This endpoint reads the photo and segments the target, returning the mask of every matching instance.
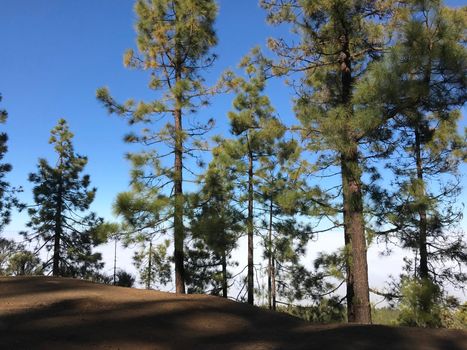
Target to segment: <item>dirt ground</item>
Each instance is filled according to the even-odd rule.
[[[185,349],[255,350],[272,349],[303,349],[344,350],[387,349],[428,350],[432,349],[449,350],[467,350],[467,332],[448,330],[432,330],[378,326],[342,325],[315,326],[286,315],[268,311],[216,297],[197,295],[182,295],[101,285],[72,279],[41,277],[22,278],[0,278],[0,349],[162,349],[166,350]]]

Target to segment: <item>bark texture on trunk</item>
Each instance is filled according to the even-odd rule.
[[[60,276],[60,256],[61,240],[63,232],[62,223],[63,201],[63,187],[62,180],[60,177],[59,182],[58,195],[55,222],[54,242],[53,263],[52,272],[53,276]]]
[[[116,274],[117,256],[117,239],[115,236],[114,241],[114,257],[113,274],[113,285],[116,285]]]
[[[268,305],[269,309],[273,309],[272,292],[272,262],[273,258],[272,253],[272,234],[273,212],[273,202],[271,198],[270,202],[269,211],[269,219],[268,240]]]
[[[347,143],[341,151],[341,165],[343,196],[344,226],[344,233],[347,256],[347,294],[348,322],[363,323],[371,323],[371,313],[369,295],[367,257],[365,227],[363,212],[363,199],[361,181],[361,166],[359,162],[359,156],[358,143],[353,134],[351,128],[345,125],[342,136]],[[342,90],[342,103],[347,113],[347,125],[353,116],[353,107],[351,103],[353,80],[349,37],[344,35],[340,63]]]
[[[247,279],[248,295],[247,300],[249,304],[254,305],[254,247],[253,237],[254,233],[253,218],[253,202],[254,198],[253,189],[253,155],[249,151],[248,181],[248,211],[247,224],[248,246],[248,266]]]
[[[275,259],[273,254],[272,261],[271,277],[272,289],[272,310],[276,311],[276,280]]]
[[[227,261],[225,249],[222,253],[222,294],[223,298],[227,298],[228,296],[228,292],[227,273]]]
[[[348,262],[350,272],[348,278],[349,285],[347,287],[350,294],[347,295],[348,304],[348,321],[358,323],[371,323],[371,318],[369,294],[366,241],[364,220],[363,215],[363,202],[360,177],[357,170],[359,166],[356,152],[354,156],[346,158],[342,163],[342,172],[344,200],[344,224],[346,241],[350,240],[347,246],[348,252],[350,255]]]
[[[427,242],[427,216],[426,209],[424,204],[419,204],[418,208],[419,220],[419,234],[418,241],[420,258],[419,263],[419,277],[423,279],[428,279],[429,277],[428,261]],[[421,151],[421,137],[420,132],[418,128],[416,128],[415,133],[415,139],[416,143],[415,145],[416,157],[417,179],[418,180],[417,187],[417,200],[421,200],[425,195],[423,173],[423,165]]]
[[[347,254],[346,271],[346,290],[347,312],[347,316],[348,322],[355,322],[355,314],[353,302],[354,294],[354,287],[353,270],[351,267],[351,238],[349,230],[347,230],[345,224],[348,220],[347,216],[348,211],[348,200],[346,200],[346,194],[344,191],[343,196],[343,201],[344,233],[344,239],[346,248],[345,253]]]
[[[183,253],[184,239],[183,212],[184,202],[182,185],[183,177],[183,143],[182,114],[181,109],[177,108],[174,113],[175,121],[175,152],[174,175],[174,197],[175,201],[174,206],[174,246],[175,276],[176,292],[184,294],[185,293],[184,272],[184,251]]]
[[[148,268],[148,275],[147,280],[146,289],[151,289],[152,275],[152,241],[150,241],[149,249]]]
[[[183,133],[182,116],[182,96],[180,92],[175,93],[174,124],[174,130],[175,134],[174,145],[174,153],[175,157],[174,162],[174,238],[175,285],[177,293],[185,294],[184,246],[184,226],[183,221],[184,207],[183,184],[183,155],[184,151],[183,146],[184,137]],[[175,85],[179,84],[182,80],[182,73],[183,69],[182,64],[181,43],[177,42],[175,46]]]

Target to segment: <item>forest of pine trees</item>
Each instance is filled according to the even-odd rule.
[[[88,157],[75,152],[74,135],[65,119],[59,119],[48,140],[55,153],[55,159],[40,158],[28,179],[32,187],[32,203],[19,200],[22,188],[11,186],[8,177],[13,165],[3,162],[9,139],[4,131],[0,135],[0,231],[17,211],[29,216],[20,243],[0,237],[0,275],[50,274],[132,287],[136,278],[114,266],[113,277],[103,272],[104,261],[98,247],[101,243],[115,245],[115,263],[118,244],[132,250],[139,286],[154,290],[173,284],[177,293],[206,293],[288,312],[319,322],[344,321],[372,324],[372,292],[400,310],[400,324],[436,327],[443,325],[440,305],[459,305],[449,293],[452,288],[466,291],[467,243],[462,226],[462,165],[467,159],[466,135],[459,127],[467,95],[467,8],[451,9],[438,0],[259,0],[272,33],[264,48],[254,47],[234,68],[218,67],[224,71],[213,84],[206,76],[217,63],[218,26],[216,20],[219,4],[214,0],[136,0],[134,5],[136,46],[124,53],[124,66],[146,76],[149,96],[131,96],[122,102],[110,92],[113,86],[97,88],[96,97],[104,112],[121,118],[129,125],[124,140],[131,151],[124,155],[131,164],[129,188],[117,189],[113,201],[114,222],[106,221],[90,209],[99,189],[92,187],[91,177],[85,173]],[[368,276],[367,250],[371,244],[384,244],[386,255],[399,248],[406,254],[404,271],[382,287],[372,286]],[[280,81],[293,111],[293,123],[284,123],[267,88],[273,81]],[[307,253],[320,234],[341,232],[339,251],[320,253],[312,262]],[[211,119],[204,111],[219,97],[230,97],[229,114]],[[227,132],[216,136],[215,124],[228,123]],[[0,123],[15,117],[0,109]]]

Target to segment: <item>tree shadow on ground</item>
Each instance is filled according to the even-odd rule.
[[[25,293],[19,298],[37,300],[30,308],[10,308],[6,311],[0,309],[0,349],[165,349],[169,350],[186,349],[219,349],[223,350],[274,349],[317,349],[334,350],[400,349],[415,350],[428,349],[461,350],[467,348],[467,333],[459,331],[438,330],[434,331],[421,329],[374,326],[343,325],[321,326],[311,325],[295,318],[215,297],[199,296],[184,296],[162,293],[157,294],[143,293],[130,289],[109,287],[98,288],[102,293],[98,298],[77,292],[73,297],[66,293],[59,293],[55,290],[48,290],[56,296],[54,302],[40,303],[47,290],[39,286],[39,295],[33,295],[36,282],[29,284],[30,294]],[[14,298],[4,296],[4,291],[14,292],[20,283],[10,284],[8,289],[0,280],[0,304],[8,300],[11,304]],[[69,286],[59,290],[70,291],[75,284],[83,290],[96,290],[90,283],[63,280]]]

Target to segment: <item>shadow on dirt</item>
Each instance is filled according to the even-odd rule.
[[[190,297],[166,294],[162,300],[156,292],[152,300],[150,292],[143,293],[130,289],[102,286],[80,281],[42,278],[27,280],[0,279],[0,349],[7,349],[103,349],[219,349],[224,350],[257,349],[322,349],[326,350],[405,349],[409,350],[426,349],[460,350],[467,349],[467,334],[461,331],[431,330],[377,326],[340,325],[326,326],[311,325],[292,317],[213,297]],[[41,301],[47,294],[55,296],[53,302]],[[15,301],[21,300],[22,308],[15,308]],[[87,295],[90,290],[93,294],[99,290],[98,297]],[[32,301],[30,307],[24,307],[26,300]],[[72,290],[76,292],[71,296],[66,293]]]

